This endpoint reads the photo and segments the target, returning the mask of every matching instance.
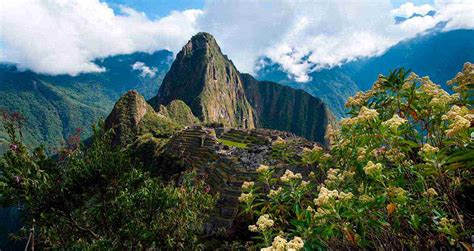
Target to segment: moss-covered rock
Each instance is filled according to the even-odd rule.
[[[182,127],[179,124],[175,123],[169,118],[161,114],[157,113],[153,109],[138,92],[132,90],[123,95],[115,105],[112,111],[106,119],[105,124],[107,129],[112,129],[114,132],[113,144],[125,146],[134,142],[139,135],[143,135],[149,133],[155,137],[161,138],[165,138],[170,136]]]
[[[162,105],[160,105],[158,113],[170,119],[175,123],[184,126],[195,125],[200,124],[200,123],[199,119],[195,116],[194,115],[189,107],[183,101],[179,100],[173,100],[171,103],[166,106]]]

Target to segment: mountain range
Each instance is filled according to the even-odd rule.
[[[400,43],[376,57],[361,59],[332,68],[310,73],[311,81],[306,83],[298,83],[291,80],[279,65],[270,62],[255,75],[241,74],[227,57],[222,54],[217,46],[212,46],[209,55],[200,55],[195,49],[198,44],[188,43],[173,63],[173,53],[164,50],[153,53],[135,53],[127,55],[121,55],[95,60],[96,64],[104,68],[105,72],[81,74],[76,76],[63,75],[51,76],[18,69],[15,65],[4,63],[0,65],[0,109],[22,112],[28,119],[25,135],[26,142],[33,146],[44,145],[51,149],[62,143],[78,128],[86,128],[84,136],[88,136],[90,125],[107,116],[112,109],[116,100],[128,90],[135,89],[158,111],[160,105],[168,105],[174,99],[183,100],[197,117],[204,122],[223,122],[233,126],[246,127],[265,127],[291,131],[309,138],[321,140],[323,133],[310,127],[314,121],[321,121],[321,118],[330,117],[325,108],[319,109],[313,108],[327,105],[337,118],[345,115],[344,105],[346,98],[359,90],[369,89],[379,73],[386,74],[391,69],[402,66],[411,69],[420,75],[430,75],[434,81],[443,85],[448,79],[452,78],[465,62],[474,60],[474,30],[455,30],[447,32],[435,31]],[[190,89],[179,85],[186,82],[188,78],[193,81],[192,87],[200,90]],[[312,99],[302,91],[297,91],[293,89],[301,89],[320,99]],[[221,89],[221,85],[214,85],[215,82],[225,82],[228,87]],[[319,111],[315,113],[308,113],[307,109]],[[6,136],[0,132],[0,142]],[[204,57],[210,62],[200,61]],[[192,67],[184,65],[191,63]]]

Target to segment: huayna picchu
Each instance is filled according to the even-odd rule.
[[[221,124],[226,127],[247,128],[266,128],[292,132],[297,135],[319,142],[323,143],[327,125],[333,120],[332,114],[321,100],[303,91],[294,89],[272,82],[261,82],[256,80],[248,74],[241,74],[227,56],[222,54],[221,50],[213,36],[207,33],[202,32],[194,35],[178,54],[169,71],[166,75],[156,97],[152,98],[149,102],[157,109],[161,105],[166,105],[175,100],[182,100],[189,106],[194,114],[205,124]]]

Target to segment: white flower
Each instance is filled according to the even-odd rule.
[[[382,123],[382,125],[383,125],[390,128],[393,131],[398,129],[398,127],[407,122],[407,120],[400,117],[396,114],[394,114],[392,118]]]
[[[262,164],[255,170],[259,173],[261,173],[269,170],[269,166],[268,165],[264,165]]]
[[[374,120],[378,117],[379,113],[374,109],[370,109],[364,106],[361,108],[357,117],[357,121],[360,122],[365,122]]]
[[[303,248],[304,246],[304,242],[302,238],[301,237],[295,236],[292,240],[287,243],[287,249],[290,250],[299,250]]]
[[[353,198],[353,194],[350,192],[346,193],[344,192],[340,192],[338,198],[343,201],[351,200]]]
[[[286,250],[286,246],[287,242],[286,239],[280,236],[276,236],[273,241],[272,244],[273,250],[278,251],[282,251]]]
[[[463,117],[459,115],[457,115],[454,119],[450,126],[448,130],[446,130],[446,134],[448,137],[452,137],[456,135],[465,130],[469,129],[471,124],[470,120]]]
[[[242,185],[242,189],[246,190],[250,189],[254,186],[254,182],[250,182],[244,181]]]
[[[439,151],[439,148],[438,147],[434,147],[427,143],[426,144],[425,143],[421,149],[420,148],[419,154],[431,155]]]
[[[337,199],[339,195],[339,192],[336,190],[330,190],[323,186],[322,186],[318,195],[318,199],[317,197],[314,201],[315,205],[320,206],[327,204],[331,202],[331,199]]]
[[[301,182],[300,186],[303,187],[304,187],[308,186],[310,182],[308,181],[303,181],[305,180],[301,181]]]
[[[274,225],[274,221],[272,220],[268,214],[263,214],[265,215],[261,215],[257,221],[256,225],[260,231],[264,231],[270,228]]]
[[[249,225],[248,227],[249,231],[254,232],[258,232],[258,227],[255,225]]]
[[[247,203],[253,199],[253,195],[250,193],[243,193],[239,196],[238,200],[241,202],[243,202]]]
[[[280,180],[283,182],[289,182],[291,180],[302,179],[302,175],[300,173],[296,173],[296,174],[292,172],[293,171],[287,169],[283,175],[283,176],[280,177]]]
[[[382,168],[382,164],[380,163],[375,164],[371,161],[369,161],[365,167],[363,169],[365,173],[369,176],[373,176],[374,177],[378,175],[381,172]]]

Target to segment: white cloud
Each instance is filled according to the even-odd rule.
[[[2,51],[0,56],[2,60],[16,62],[21,66],[38,72],[54,74],[67,73],[71,74],[105,70],[92,63],[95,58],[138,51],[151,52],[160,49],[168,49],[177,52],[191,36],[199,31],[207,31],[215,36],[224,53],[228,54],[240,71],[253,73],[261,57],[267,57],[280,65],[294,80],[302,82],[308,81],[310,72],[326,67],[332,67],[358,58],[378,55],[401,40],[413,37],[434,27],[440,22],[448,22],[445,29],[474,28],[474,0],[436,0],[434,4],[417,6],[411,3],[407,3],[394,10],[390,0],[338,0],[318,1],[296,0],[272,0],[252,1],[246,0],[206,1],[202,10],[190,10],[172,13],[168,16],[153,20],[131,8],[123,7],[118,15],[105,3],[94,0],[17,0],[1,2],[0,17]],[[434,16],[415,17],[397,25],[394,21],[394,15],[410,16],[414,13],[425,14],[430,10],[437,11]]]
[[[258,56],[265,56],[277,63],[296,81],[305,82],[309,80],[309,73],[322,68],[333,67],[358,58],[379,55],[398,42],[415,36],[435,27],[438,22],[449,21],[445,29],[474,28],[474,0],[435,1],[434,6],[426,5],[419,6],[409,3],[403,5],[395,12],[389,0],[304,1],[279,0],[269,1],[211,1],[206,2],[203,15],[198,19],[200,29],[213,33],[223,49],[241,70],[251,72],[258,67]],[[424,14],[431,10],[436,10],[436,16],[415,17],[397,25],[394,20],[394,14],[411,16],[413,12]]]
[[[428,4],[417,6],[413,3],[411,2],[407,2],[398,8],[391,11],[392,15],[396,16],[409,18],[410,17],[415,14],[423,15],[423,16],[427,14],[430,11],[434,11],[434,7]]]
[[[196,30],[194,26],[196,18],[203,12],[199,10],[189,10],[181,12],[173,12],[169,16],[156,20],[150,20],[143,14],[128,8],[122,8],[122,13],[118,16],[106,3],[102,3],[97,0],[45,0],[39,1],[15,0],[13,1],[2,1],[0,12],[1,39],[4,46],[2,56],[5,60],[18,63],[22,67],[41,73],[58,74],[68,73],[73,75],[83,72],[96,72],[105,70],[90,62],[96,58],[104,57],[117,54],[130,53],[136,51],[154,51],[160,48],[168,49],[176,51]]]
[[[141,71],[140,76],[144,77],[148,77],[147,76],[151,78],[155,77],[156,73],[159,70],[155,67],[153,67],[151,68],[144,63],[139,61],[138,61],[131,65],[131,66],[133,70],[136,70]]]

